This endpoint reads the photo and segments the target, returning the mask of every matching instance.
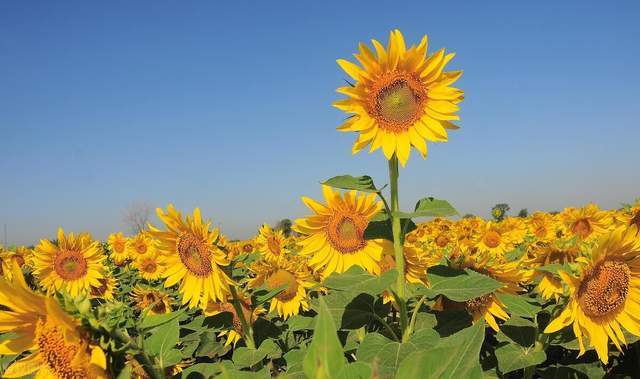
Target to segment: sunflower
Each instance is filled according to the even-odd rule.
[[[505,253],[513,249],[514,245],[511,240],[507,229],[502,227],[500,223],[488,222],[482,226],[476,237],[474,246],[481,252],[489,253],[495,257],[503,257]]]
[[[58,291],[66,291],[73,297],[90,292],[90,286],[101,287],[100,279],[104,278],[105,269],[103,263],[105,256],[98,242],[94,241],[82,234],[76,237],[73,233],[65,234],[61,227],[58,231],[58,237],[57,246],[48,240],[41,240],[35,249],[35,253],[33,257],[34,273],[40,284],[49,294]]]
[[[260,229],[257,237],[256,238],[256,247],[259,253],[267,260],[276,260],[285,253],[286,238],[281,230],[273,230],[269,225],[265,224]]]
[[[165,214],[161,209],[157,209],[157,214],[166,226],[166,232],[152,227],[151,234],[159,240],[159,249],[162,253],[159,257],[159,264],[166,268],[161,277],[166,278],[164,285],[168,288],[180,282],[180,289],[183,304],[188,303],[191,309],[198,306],[205,308],[209,301],[215,302],[226,298],[229,293],[229,285],[232,281],[222,269],[222,266],[228,266],[229,262],[224,252],[217,244],[221,236],[217,228],[210,230],[211,221],[203,222],[200,211],[197,207],[193,213],[193,217],[187,216],[184,221],[182,216],[170,203]]]
[[[9,280],[11,280],[12,276],[12,267],[16,264],[20,269],[25,263],[25,258],[26,248],[19,248],[14,251],[4,250],[0,244],[0,276],[3,276]]]
[[[346,192],[343,197],[328,186],[322,185],[326,206],[305,196],[301,200],[316,214],[306,218],[296,220],[295,230],[308,236],[299,243],[303,246],[299,254],[310,257],[308,264],[315,270],[322,270],[324,275],[328,275],[334,272],[343,273],[353,266],[357,265],[374,274],[380,274],[379,262],[384,251],[391,252],[393,248],[391,242],[382,239],[368,240],[364,239],[364,232],[373,216],[381,210],[383,203],[375,201],[376,194],[362,195],[357,195],[356,191]]]
[[[133,267],[139,271],[140,276],[146,280],[151,281],[156,280],[161,278],[165,268],[161,265],[158,252],[154,252],[153,254],[148,254],[138,258],[133,261]]]
[[[301,258],[293,256],[283,257],[275,261],[271,260],[263,260],[254,262],[249,269],[257,276],[248,283],[251,288],[256,288],[266,284],[267,289],[271,290],[286,286],[285,289],[271,300],[269,312],[274,312],[286,319],[293,315],[299,314],[300,310],[308,310],[309,306],[307,290],[315,285],[312,275],[305,263]]]
[[[0,278],[0,303],[4,306],[0,311],[0,332],[9,336],[0,343],[0,355],[19,355],[25,352],[30,352],[27,356],[13,362],[3,374],[3,378],[17,378],[33,374],[39,379],[50,378],[107,378],[105,353],[99,347],[91,344],[84,336],[77,321],[63,311],[54,298],[41,296],[32,292],[27,285],[19,269],[13,265],[13,282]]]
[[[212,302],[210,301],[204,311],[205,316],[211,316],[226,312],[230,313],[232,317],[232,327],[229,329],[221,331],[218,336],[221,337],[226,336],[225,347],[232,344],[235,345],[242,338],[243,334],[242,323],[232,303],[230,302]],[[239,293],[239,301],[243,316],[250,327],[258,318],[261,314],[265,313],[265,309],[261,306],[257,307],[252,310],[251,299],[241,293]]]
[[[596,204],[590,204],[580,209],[570,208],[565,209],[560,216],[564,223],[565,228],[568,235],[577,237],[581,240],[588,242],[593,242],[608,232],[613,223],[613,219],[608,212],[600,210]]]
[[[568,285],[570,294],[569,302],[560,314],[545,328],[545,333],[552,333],[572,324],[574,332],[578,340],[580,348],[579,356],[585,353],[583,337],[587,335],[590,345],[594,347],[601,361],[608,364],[608,341],[611,340],[618,350],[622,350],[620,345],[627,345],[621,326],[635,336],[640,336],[640,239],[637,226],[626,228],[618,228],[602,239],[594,250],[590,259],[578,259],[585,264],[581,267],[577,277],[560,271],[563,281]]]
[[[527,219],[527,224],[529,231],[529,233],[536,237],[537,240],[543,242],[549,242],[556,239],[559,228],[557,221],[552,215],[544,212],[536,212]]]
[[[117,286],[117,281],[110,272],[103,278],[98,280],[101,286],[91,286],[89,294],[90,298],[94,298],[101,299],[109,301],[114,299],[114,292]]]
[[[127,242],[126,249],[126,253],[129,259],[133,260],[137,260],[141,258],[145,258],[153,255],[157,253],[157,243],[153,239],[149,232],[144,231],[139,233],[135,236],[130,238]]]
[[[402,33],[397,29],[390,33],[388,46],[386,50],[378,40],[372,40],[376,55],[362,42],[359,46],[360,54],[353,54],[361,66],[340,58],[337,63],[356,83],[340,88],[336,91],[348,97],[334,102],[334,106],[352,115],[338,130],[343,131],[351,131],[360,133],[352,149],[354,154],[370,144],[370,151],[374,151],[381,147],[386,158],[390,160],[395,153],[403,167],[409,159],[411,146],[415,147],[425,158],[427,154],[426,140],[433,142],[445,142],[448,138],[446,129],[458,129],[451,121],[460,119],[455,113],[459,110],[458,104],[463,100],[463,91],[449,86],[460,78],[462,71],[443,72],[444,66],[454,57],[454,53],[446,54],[443,48],[431,56],[427,56],[427,36],[423,37],[420,43],[407,49]]]
[[[142,312],[143,311],[148,310],[149,314],[153,315],[170,313],[172,308],[171,305],[171,297],[166,293],[155,289],[140,287],[142,286],[136,286],[131,293],[131,297],[136,308]]]
[[[495,258],[486,254],[464,252],[457,250],[451,255],[449,264],[455,268],[460,269],[469,269],[492,278],[502,283],[502,287],[493,292],[462,302],[453,301],[442,296],[438,297],[432,309],[441,310],[464,310],[471,315],[473,322],[483,318],[492,329],[499,332],[499,328],[496,318],[505,321],[509,318],[505,305],[497,296],[499,293],[510,294],[514,295],[521,291],[519,284],[523,279],[523,275],[519,269],[518,262],[503,263],[495,260]]]
[[[110,234],[108,238],[108,244],[111,252],[110,257],[117,266],[123,266],[129,257],[129,253],[127,249],[128,242],[126,236],[125,238],[122,232]]]
[[[564,293],[563,285],[560,279],[552,273],[544,270],[537,270],[541,267],[552,264],[565,264],[574,263],[580,252],[579,248],[575,245],[569,246],[563,246],[559,240],[552,244],[541,242],[533,244],[529,247],[527,256],[523,258],[523,265],[530,268],[530,280],[540,280],[536,287],[536,291],[546,300],[553,298],[557,301]]]

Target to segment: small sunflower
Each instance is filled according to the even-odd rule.
[[[286,238],[282,231],[272,229],[269,225],[265,224],[260,228],[257,238],[256,236],[256,248],[265,259],[270,260],[276,260],[285,253]]]
[[[162,276],[165,268],[161,265],[159,255],[157,251],[152,254],[148,254],[138,258],[133,261],[133,267],[137,269],[140,275],[143,278],[148,281],[159,280]]]
[[[276,261],[270,260],[265,260],[254,262],[249,269],[257,276],[248,283],[251,288],[256,288],[265,284],[270,291],[286,285],[286,288],[279,294],[271,300],[269,312],[274,312],[286,319],[291,316],[299,314],[301,310],[308,310],[309,306],[307,290],[315,285],[312,274],[306,266],[305,262],[300,258],[292,256],[288,257],[282,257]]]
[[[455,251],[449,264],[458,269],[469,269],[490,277],[502,283],[502,287],[493,292],[462,302],[453,301],[442,296],[438,297],[433,307],[435,310],[466,310],[472,317],[474,323],[482,317],[493,330],[499,331],[497,319],[505,321],[509,319],[505,304],[495,295],[499,293],[514,294],[521,292],[519,284],[523,279],[523,275],[518,266],[518,262],[502,263],[497,261],[492,257],[487,254],[479,254],[463,253],[460,251]]]
[[[341,273],[347,271],[350,267],[357,265],[374,274],[380,274],[379,262],[384,251],[391,252],[393,248],[391,242],[382,239],[368,240],[364,239],[364,232],[373,216],[377,214],[382,208],[382,203],[375,201],[376,193],[359,195],[354,191],[346,192],[343,197],[328,186],[322,186],[326,205],[306,197],[302,198],[303,202],[316,214],[306,218],[296,220],[295,230],[307,236],[300,243],[302,248],[299,254],[310,257],[308,264],[315,270],[321,270],[325,276],[334,272]]]
[[[90,286],[101,287],[100,279],[104,278],[105,268],[103,264],[105,256],[98,242],[90,240],[86,234],[75,236],[72,232],[66,235],[61,227],[58,231],[58,237],[57,246],[48,240],[41,240],[35,249],[35,253],[33,257],[34,273],[40,284],[49,293],[66,290],[73,297],[90,292]]]
[[[565,209],[560,216],[564,223],[566,232],[570,236],[575,236],[584,241],[589,242],[594,242],[608,232],[613,223],[613,219],[608,212],[600,210],[596,204],[590,204],[580,209],[570,208]]]
[[[233,283],[221,267],[230,265],[225,253],[217,244],[220,237],[217,227],[211,231],[211,221],[203,222],[200,211],[197,207],[193,213],[193,217],[188,216],[183,220],[182,216],[170,203],[165,214],[160,208],[156,212],[166,226],[166,230],[162,231],[152,227],[151,234],[159,240],[159,262],[165,269],[162,275],[165,280],[164,287],[170,287],[180,283],[179,291],[181,292],[183,305],[188,303],[190,308],[199,307],[205,308],[210,301],[215,302],[225,299],[229,293],[229,285]]]
[[[637,227],[633,226],[629,228],[618,228],[602,239],[591,255],[591,259],[581,258],[577,260],[584,264],[576,277],[561,271],[562,280],[568,285],[570,294],[569,301],[563,311],[545,328],[545,333],[553,333],[571,324],[580,346],[580,355],[585,353],[583,337],[587,335],[590,345],[594,347],[601,361],[608,364],[608,343],[610,339],[618,350],[622,351],[621,345],[627,345],[621,326],[632,334],[640,337],[640,240]]]
[[[454,53],[446,54],[443,48],[431,56],[427,55],[427,36],[424,36],[418,45],[413,45],[407,49],[403,35],[398,29],[390,33],[388,46],[386,50],[378,40],[372,40],[376,55],[362,42],[359,46],[360,54],[353,54],[361,66],[340,58],[337,62],[344,71],[355,80],[355,84],[339,88],[337,91],[348,98],[334,102],[334,106],[352,115],[338,130],[358,132],[359,135],[352,149],[354,154],[371,144],[370,152],[382,148],[385,157],[390,160],[395,153],[403,167],[409,159],[411,146],[415,147],[425,158],[427,154],[426,140],[433,142],[445,142],[448,138],[446,129],[458,129],[451,121],[460,119],[456,114],[459,109],[458,105],[463,99],[463,91],[450,86],[462,76],[462,71],[443,72],[445,65],[454,57]]]
[[[3,276],[9,280],[12,278],[13,266],[15,265],[20,269],[25,263],[25,254],[27,249],[23,247],[15,249],[15,251],[4,250],[0,244],[0,276]]]
[[[133,260],[133,261],[151,256],[157,253],[157,243],[153,239],[150,233],[145,231],[139,233],[135,236],[128,239],[126,247],[126,253],[129,259]]]
[[[559,229],[558,221],[553,216],[544,212],[536,212],[527,219],[527,224],[529,231],[538,241],[545,242],[549,242],[556,239]]]
[[[232,316],[232,325],[231,329],[221,331],[218,336],[222,337],[226,336],[225,347],[232,344],[235,346],[238,341],[242,338],[243,334],[242,323],[236,312],[235,308],[231,302],[212,302],[210,301],[204,311],[205,316],[211,316],[226,312],[230,313]],[[261,314],[265,313],[265,309],[260,306],[252,310],[251,302],[249,298],[243,294],[239,294],[239,301],[242,313],[247,323],[251,326],[258,319]]]
[[[109,301],[114,299],[114,292],[116,289],[118,283],[116,278],[109,272],[105,277],[99,280],[100,286],[91,286],[89,294],[91,298],[101,299]]]
[[[495,257],[502,257],[507,252],[513,249],[514,245],[511,240],[507,230],[498,223],[491,222],[487,222],[478,233],[475,240],[475,246],[478,251],[491,254]]]
[[[0,333],[6,333],[9,337],[0,342],[0,355],[19,355],[26,351],[30,354],[13,362],[3,373],[3,378],[17,378],[34,374],[36,378],[107,378],[106,365],[106,356],[100,347],[94,345],[83,336],[87,335],[80,330],[80,323],[64,312],[54,298],[41,296],[32,292],[25,282],[21,271],[14,265],[12,283],[0,277],[0,303],[4,306],[0,311]]]
[[[109,248],[111,252],[110,257],[117,266],[123,266],[129,257],[129,253],[127,247],[128,242],[126,236],[125,238],[122,232],[109,234],[108,241]]]
[[[136,286],[131,293],[131,297],[136,308],[140,311],[148,310],[149,314],[153,314],[153,315],[170,313],[172,308],[172,302],[170,296],[165,292],[154,289],[141,287],[142,286]]]

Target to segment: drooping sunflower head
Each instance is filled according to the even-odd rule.
[[[3,276],[9,280],[12,278],[13,266],[15,265],[20,268],[25,264],[27,259],[31,258],[27,256],[31,250],[24,247],[20,247],[14,250],[16,251],[5,250],[4,251],[0,245],[0,277]]]
[[[564,289],[561,281],[559,277],[553,273],[541,268],[553,264],[565,264],[574,263],[580,253],[580,249],[575,244],[566,244],[559,241],[554,241],[554,243],[543,242],[539,242],[532,244],[528,247],[527,253],[522,260],[523,266],[528,269],[529,281],[539,280],[535,290],[540,293],[544,299],[556,298],[556,302],[564,293]]]
[[[127,239],[121,232],[109,234],[108,241],[109,248],[111,252],[110,257],[117,266],[123,266],[129,257],[129,251],[127,248],[128,243]]]
[[[106,300],[114,300],[114,292],[116,289],[118,283],[116,278],[109,272],[104,278],[98,280],[101,286],[90,286],[90,298],[94,298]]]
[[[619,351],[626,342],[621,326],[634,335],[640,336],[640,321],[637,316],[640,312],[640,239],[637,227],[633,226],[629,228],[623,227],[615,230],[601,240],[590,259],[577,259],[585,265],[580,269],[577,277],[560,271],[563,281],[569,286],[570,300],[560,315],[547,326],[544,333],[552,333],[571,324],[580,346],[580,355],[584,354],[585,350],[583,338],[586,334],[590,343],[595,349],[600,359],[606,364],[608,360],[608,343],[610,339]]]
[[[170,313],[172,308],[171,307],[172,302],[170,296],[165,292],[150,288],[146,288],[141,286],[136,286],[132,292],[131,297],[136,308],[141,312],[147,310],[151,314],[163,314]]]
[[[34,269],[34,274],[38,279],[40,285],[50,293],[57,291],[67,291],[72,296],[89,293],[91,286],[97,287],[101,286],[99,279],[103,279],[105,270],[103,263],[105,258],[104,252],[97,241],[90,241],[87,236],[80,235],[76,237],[73,233],[65,234],[61,227],[58,231],[58,238],[57,245],[48,240],[41,240],[36,247],[33,259]]]
[[[80,323],[64,312],[53,297],[46,297],[33,293],[25,282],[21,272],[17,267],[13,267],[12,282],[0,278],[0,302],[5,308],[0,311],[0,318],[4,321],[0,325],[0,333],[7,333],[7,337],[0,346],[0,355],[20,355],[24,352],[30,353],[12,363],[3,373],[4,378],[16,378],[34,374],[39,378],[106,378],[106,357],[101,349],[90,342],[80,330]]]
[[[328,275],[334,272],[343,273],[355,264],[374,274],[378,274],[380,270],[378,263],[383,252],[392,250],[392,246],[389,241],[380,239],[370,240],[365,239],[364,233],[372,217],[380,211],[383,205],[379,202],[375,201],[376,193],[359,195],[354,191],[346,192],[343,197],[339,192],[335,192],[328,186],[323,186],[323,193],[326,201],[326,205],[306,197],[301,200],[316,214],[306,218],[296,220],[295,230],[305,235],[304,239],[300,241],[302,248],[299,254],[310,257],[308,264],[315,270],[322,270],[324,275]]]
[[[269,225],[265,224],[260,228],[257,238],[256,236],[256,248],[265,259],[269,260],[276,261],[286,253],[286,238],[282,231],[272,229]]]
[[[206,307],[209,301],[216,302],[220,300],[224,300],[229,293],[229,284],[233,283],[221,267],[229,265],[226,254],[219,245],[221,237],[217,229],[211,229],[211,221],[203,222],[199,208],[194,209],[193,216],[188,216],[183,219],[181,214],[170,204],[167,208],[167,214],[158,208],[157,213],[166,227],[165,232],[151,226],[151,233],[159,242],[158,246],[160,253],[158,261],[165,268],[162,276],[165,280],[165,288],[180,283],[183,304],[188,303],[191,308],[200,306],[202,308]]]
[[[307,289],[313,287],[315,284],[311,271],[301,257],[292,256],[275,260],[267,260],[257,261],[249,267],[251,272],[256,275],[249,283],[250,288],[255,288],[265,285],[270,290],[284,288],[282,292],[275,296],[271,301],[269,312],[274,312],[286,319],[291,316],[298,314],[302,310],[309,310],[309,303],[307,293]]]
[[[390,33],[387,49],[378,40],[372,40],[375,54],[362,42],[359,46],[359,53],[353,54],[360,65],[341,59],[337,61],[341,68],[356,82],[352,85],[343,87],[336,90],[348,98],[334,102],[336,107],[350,114],[350,118],[338,129],[342,131],[351,131],[360,133],[352,149],[354,154],[370,144],[370,151],[374,151],[381,147],[386,158],[390,160],[395,154],[404,167],[409,158],[411,146],[415,147],[424,158],[428,154],[425,140],[433,142],[443,142],[448,140],[446,129],[458,129],[451,121],[460,119],[456,114],[459,109],[457,104],[463,100],[463,91],[450,86],[461,77],[462,71],[443,72],[445,66],[456,54],[448,54],[442,49],[432,55],[427,55],[427,36],[423,37],[420,43],[407,48],[402,33],[397,29]]]
[[[211,316],[226,312],[230,313],[232,318],[232,327],[226,330],[223,330],[219,333],[219,337],[226,336],[225,347],[232,344],[235,345],[242,338],[243,334],[242,324],[237,312],[231,302],[209,302],[207,306],[204,310],[204,315]],[[263,314],[265,313],[265,309],[261,306],[253,307],[251,303],[251,299],[243,293],[238,293],[240,308],[246,322],[251,325]]]

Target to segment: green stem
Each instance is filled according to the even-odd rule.
[[[139,351],[139,353],[135,354],[135,358],[139,361],[142,366],[151,379],[165,379],[164,371],[160,369],[155,365],[153,361],[140,345],[133,340],[128,334],[120,330],[113,330],[112,335],[115,339],[124,344],[129,345],[131,349]]]
[[[390,333],[393,337],[395,341],[400,341],[400,339],[396,333],[390,325],[381,317],[376,314],[373,314],[374,318],[384,326]]]
[[[422,296],[419,300],[413,311],[409,326],[403,335],[403,342],[404,342],[409,339],[415,328],[415,324],[417,320],[417,317],[419,310],[426,300],[426,296]]]
[[[251,327],[247,321],[244,315],[243,309],[236,291],[235,286],[231,285],[230,288],[233,299],[232,300],[232,304],[237,316],[240,320],[243,332],[243,336],[245,340],[247,347],[251,349],[255,350],[256,348],[253,336],[253,331]]]
[[[398,188],[399,166],[397,156],[394,154],[389,163],[390,188],[391,196],[391,211],[393,242],[396,268],[398,273],[396,287],[397,301],[400,308],[400,317],[402,332],[406,331],[407,323],[407,316],[405,298],[405,266],[402,242],[401,227],[401,223],[400,218],[396,215],[399,211]]]

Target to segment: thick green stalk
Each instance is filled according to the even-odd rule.
[[[399,211],[398,188],[398,184],[399,170],[398,161],[395,154],[389,162],[390,187],[391,195],[391,210],[392,214],[390,215],[392,222],[393,243],[395,256],[395,262],[398,273],[396,291],[399,298],[404,302],[405,299],[404,260],[401,231],[401,223],[400,218],[395,214]]]
[[[393,241],[396,268],[398,273],[397,277],[395,297],[399,307],[401,332],[403,336],[408,326],[408,318],[406,306],[405,283],[405,265],[403,249],[403,237],[401,227],[401,222],[400,217],[396,215],[399,211],[398,188],[399,166],[395,153],[389,163],[390,188],[391,196],[391,213]]]
[[[230,288],[232,296],[232,304],[237,316],[240,320],[243,332],[243,337],[248,348],[255,350],[256,348],[253,336],[253,331],[251,326],[247,321],[244,314],[241,303],[236,291],[235,287],[231,284]]]

